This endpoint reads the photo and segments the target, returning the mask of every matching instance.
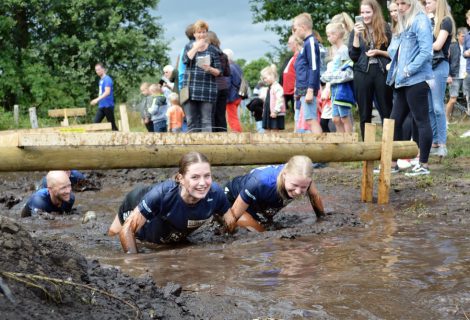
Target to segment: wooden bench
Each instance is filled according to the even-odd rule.
[[[52,109],[48,110],[48,116],[51,117],[61,117],[65,119],[61,122],[61,126],[69,126],[68,116],[69,117],[85,116],[86,114],[86,108],[65,108],[63,109]]]

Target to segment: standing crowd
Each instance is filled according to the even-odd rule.
[[[301,13],[293,19],[288,45],[293,54],[284,61],[279,77],[276,66],[271,65],[260,71],[260,80],[247,106],[255,119],[258,132],[285,130],[285,117],[290,112],[294,113],[295,132],[354,132],[353,109],[357,106],[359,117],[359,129],[363,139],[365,123],[370,123],[376,110],[382,123],[385,118],[395,119],[395,140],[415,140],[419,148],[419,156],[415,159],[402,159],[393,165],[392,172],[411,168],[407,175],[429,174],[428,162],[429,156],[447,157],[447,128],[452,116],[452,110],[462,90],[467,102],[467,112],[470,116],[470,34],[465,27],[456,28],[447,0],[394,0],[389,6],[391,21],[387,23],[382,14],[382,9],[376,0],[361,0],[359,13],[353,20],[348,13],[341,13],[333,17],[325,30],[330,47],[326,49],[319,34],[314,30],[311,14]],[[141,87],[142,98],[139,105],[143,123],[149,132],[227,132],[242,132],[238,109],[245,94],[246,82],[241,68],[234,60],[234,52],[230,49],[221,50],[221,42],[205,21],[199,20],[186,28],[187,43],[181,51],[175,68],[169,65],[164,67],[162,81],[154,84],[143,83]],[[112,81],[101,64],[97,64],[96,71],[100,79],[100,95],[90,103],[100,105],[94,122],[99,122],[105,117],[115,126],[112,114]],[[444,103],[447,85],[449,89],[448,104]],[[470,26],[470,9],[465,16]]]

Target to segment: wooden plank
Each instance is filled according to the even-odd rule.
[[[373,175],[374,161],[364,161],[363,164],[362,176],[361,189],[361,201],[366,202],[373,202]],[[365,123],[365,136],[364,143],[375,143],[376,125],[371,123]]]
[[[121,125],[122,132],[130,132],[128,116],[127,111],[126,105],[125,104],[121,104],[120,107]]]
[[[111,123],[98,123],[77,125],[73,125],[66,127],[49,127],[33,129],[28,129],[8,130],[0,131],[0,136],[6,134],[16,133],[29,134],[59,133],[79,133],[92,132],[107,131],[111,131]]]
[[[63,136],[51,133],[47,134],[41,133],[41,135],[32,133],[23,135],[21,141],[21,146],[51,146],[66,145],[112,146],[133,144],[136,145],[160,145],[175,144],[196,145],[237,144],[250,144],[303,143],[354,143],[357,139],[357,135],[343,134],[324,134],[320,135],[310,134],[296,134],[292,133],[282,134],[235,133],[188,133],[184,134],[166,133],[154,133],[132,132],[128,133],[120,132],[109,132],[78,134],[74,135],[70,134]]]
[[[380,162],[381,167],[380,169],[378,185],[378,204],[385,204],[389,203],[389,194],[391,179],[391,166],[393,155],[393,147],[394,125],[394,119],[384,119],[382,138],[382,146]]]
[[[86,108],[64,108],[62,109],[52,109],[48,110],[48,116],[51,117],[64,117],[65,113],[65,111],[68,117],[85,116],[86,114]]]
[[[308,156],[315,162],[331,162],[377,160],[381,157],[381,143],[360,143],[328,144],[302,143],[280,144],[239,144],[217,145],[150,145],[146,146],[138,145],[116,146],[88,146],[26,147],[22,148],[14,147],[0,147],[0,171],[40,171],[71,168],[78,169],[105,169],[175,167],[183,154],[192,151],[199,151],[207,156],[213,165],[251,165],[285,163],[291,156],[300,154]],[[393,157],[412,158],[417,154],[418,149],[415,143],[411,141],[394,141],[393,146]]]

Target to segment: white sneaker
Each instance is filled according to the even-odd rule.
[[[440,157],[446,157],[448,153],[447,149],[445,145],[440,145],[438,148],[437,153],[436,155]]]
[[[397,161],[397,165],[400,170],[405,170],[412,167],[411,160],[412,159],[398,159]]]
[[[415,165],[419,164],[419,157],[418,157],[411,159],[410,162],[412,166],[417,166]]]
[[[407,176],[413,176],[424,175],[428,175],[430,174],[430,170],[427,168],[426,168],[419,163],[411,170],[412,171],[404,174]]]

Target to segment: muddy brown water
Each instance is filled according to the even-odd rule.
[[[123,196],[135,183],[117,183],[111,186],[104,185],[100,191],[77,193],[77,200],[81,213],[91,210],[98,212],[97,222],[82,224],[80,215],[59,217],[52,221],[33,219],[24,221],[34,234],[71,243],[89,259],[98,259],[102,265],[115,266],[134,277],[149,273],[158,285],[164,286],[169,282],[180,283],[187,292],[202,292],[217,296],[232,297],[239,308],[255,317],[275,317],[287,319],[307,318],[318,319],[465,319],[470,314],[470,236],[467,212],[463,215],[423,216],[405,213],[416,206],[416,196],[401,196],[407,189],[402,188],[392,195],[392,204],[387,206],[360,204],[356,187],[328,185],[329,172],[319,186],[323,192],[327,210],[337,215],[349,214],[351,209],[359,222],[329,229],[329,221],[319,222],[328,232],[303,232],[299,229],[281,237],[275,231],[262,236],[243,233],[228,240],[219,240],[207,243],[201,240],[175,247],[160,246],[143,248],[143,253],[131,256],[121,252],[118,239],[105,237],[107,226],[116,212]],[[296,214],[298,226],[316,224],[307,202],[295,202],[285,210],[285,216]],[[17,181],[25,178],[20,174],[2,174],[3,181]],[[435,204],[423,195],[423,206]]]

